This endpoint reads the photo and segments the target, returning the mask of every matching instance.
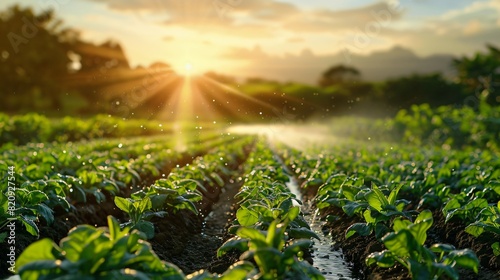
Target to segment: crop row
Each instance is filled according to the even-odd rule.
[[[235,168],[244,156],[242,147],[248,147],[253,142],[253,138],[244,138],[196,159],[189,165],[173,169],[167,178],[157,180],[154,184],[135,193],[129,198],[115,197],[115,204],[130,215],[130,221],[121,224],[113,217],[108,217],[108,228],[97,228],[86,225],[77,226],[57,245],[47,238],[37,241],[27,248],[17,261],[18,271],[23,279],[46,279],[66,275],[73,277],[97,277],[104,279],[254,279],[281,279],[298,276],[309,279],[325,279],[319,272],[302,259],[304,254],[312,244],[310,238],[318,238],[310,229],[300,213],[299,202],[284,184],[289,180],[280,163],[276,161],[273,154],[262,142],[258,142],[246,163],[244,185],[237,194],[238,206],[234,220],[228,231],[234,235],[219,248],[218,257],[232,250],[242,251],[241,260],[234,264],[225,272],[220,275],[202,271],[185,276],[175,265],[161,261],[153,251],[146,239],[151,237],[153,224],[147,220],[151,217],[161,217],[171,212],[173,204],[182,202],[177,210],[186,209],[195,212],[204,209],[200,201],[222,189],[229,178],[236,175]],[[170,199],[169,195],[175,191],[179,194],[182,188],[181,196]]]
[[[246,172],[244,184],[236,196],[238,200],[238,206],[236,217],[228,231],[235,236],[228,240],[219,248],[218,255],[222,255],[231,249],[241,251],[240,262],[234,265],[240,272],[244,266],[249,269],[237,279],[324,279],[321,273],[304,260],[304,252],[308,252],[309,248],[312,244],[311,238],[319,238],[310,228],[304,219],[299,207],[301,203],[285,184],[289,179],[282,165],[264,142],[260,141],[248,158],[245,167]]]
[[[77,205],[92,201],[100,203],[121,193],[129,193],[133,189],[139,187],[144,180],[161,176],[162,171],[184,158],[193,157],[205,151],[211,146],[223,143],[228,139],[222,139],[188,144],[189,150],[185,151],[177,151],[173,149],[174,145],[173,141],[166,141],[162,137],[126,140],[121,139],[105,140],[96,140],[88,142],[57,144],[30,144],[19,147],[14,151],[3,151],[0,165],[3,175],[0,180],[1,186],[8,186],[0,195],[0,200],[2,207],[0,214],[0,225],[4,227],[8,220],[15,219],[22,223],[27,231],[33,235],[39,235],[37,224],[40,217],[49,226],[54,220],[54,212],[62,213],[74,210]],[[5,233],[1,233],[0,237],[5,238]]]
[[[94,276],[106,279],[114,279],[124,277],[151,279],[184,279],[182,272],[174,265],[162,262],[153,251],[150,244],[142,240],[151,239],[155,232],[154,225],[150,220],[155,217],[160,219],[169,215],[174,215],[178,211],[186,210],[198,214],[198,209],[203,210],[203,205],[198,203],[203,199],[202,194],[210,192],[209,188],[220,188],[224,185],[227,178],[243,155],[242,147],[248,146],[253,140],[249,138],[244,138],[212,150],[204,156],[196,158],[192,163],[182,167],[175,167],[166,178],[158,179],[150,187],[144,187],[127,198],[115,196],[114,200],[117,207],[128,214],[130,220],[120,224],[117,219],[111,216],[108,217],[108,229],[98,228],[87,225],[80,225],[69,232],[68,236],[61,241],[59,246],[49,239],[43,239],[30,245],[17,260],[18,271],[23,279],[49,279],[65,275],[78,278],[82,278]]]
[[[477,236],[488,231],[495,237],[489,240],[491,249],[490,255],[498,256],[499,217],[500,179],[500,160],[492,153],[485,151],[466,152],[451,150],[421,150],[383,145],[368,148],[343,146],[302,153],[296,150],[287,149],[283,156],[289,166],[293,168],[303,182],[302,187],[306,189],[314,189],[316,206],[324,211],[332,207],[340,209],[349,217],[358,217],[362,222],[352,224],[345,232],[345,240],[356,234],[363,236],[373,236],[385,245],[386,250],[373,253],[366,258],[366,265],[376,264],[382,267],[391,267],[396,263],[402,264],[415,279],[430,279],[444,275],[454,279],[458,279],[458,273],[455,268],[459,266],[472,269],[477,273],[479,262],[474,253],[469,249],[459,250],[448,244],[426,244],[427,233],[433,223],[433,213],[444,216],[445,223],[451,221],[465,223],[467,233]],[[329,216],[329,220],[334,221],[339,217]],[[483,259],[485,265],[488,265],[488,259]]]
[[[50,119],[44,116],[34,113],[11,116],[0,113],[0,146],[10,143],[9,149],[15,145],[23,145],[32,142],[48,142],[55,141],[59,142],[72,141],[77,141],[85,139],[93,139],[114,137],[145,136],[159,134],[169,134],[173,129],[171,124],[166,125],[157,121],[137,120],[130,119],[126,120],[119,118],[106,115],[98,115],[88,119],[75,118],[70,116],[60,119]]]

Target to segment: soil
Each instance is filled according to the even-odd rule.
[[[161,259],[177,265],[186,275],[202,269],[211,268],[217,270],[223,269],[228,267],[232,264],[231,260],[224,261],[217,258],[216,255],[217,249],[222,245],[225,240],[225,228],[232,215],[232,206],[234,202],[234,196],[240,189],[242,182],[234,182],[224,186],[217,202],[211,206],[212,210],[204,219],[199,216],[191,215],[181,217],[177,217],[181,220],[172,221],[172,219],[152,220],[156,228],[156,233],[154,238],[150,242],[154,250]]]

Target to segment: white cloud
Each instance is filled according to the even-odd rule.
[[[466,35],[471,35],[478,34],[482,29],[482,23],[477,20],[472,20],[467,23],[463,30],[463,33]]]

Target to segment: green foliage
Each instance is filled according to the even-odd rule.
[[[471,197],[464,193],[460,193],[460,194],[453,196],[442,209],[443,213],[445,217],[445,222],[447,222],[453,218],[453,217],[457,217],[461,220],[467,221],[474,220],[477,215],[484,209],[488,207],[488,202],[486,199],[480,198]]]
[[[384,99],[388,104],[402,108],[410,108],[413,104],[418,105],[426,103],[433,107],[451,104],[460,104],[464,97],[463,89],[461,85],[447,80],[440,74],[428,74],[424,75],[414,74],[414,75],[402,77],[385,81],[380,89],[384,94]]]
[[[55,141],[63,143],[69,141],[77,141],[87,139],[105,138],[118,137],[163,134],[171,132],[171,126],[162,124],[157,121],[136,119],[130,119],[126,120],[108,115],[97,115],[85,120],[80,118],[71,117],[67,116],[61,119],[50,119],[45,116],[34,113],[10,116],[0,113],[0,147],[5,144],[10,143],[14,145],[23,145],[32,142],[48,142]]]
[[[468,233],[476,237],[477,237],[486,232],[491,232],[496,236],[500,236],[500,200],[496,206],[490,205],[482,209],[475,218],[475,221],[467,226],[465,230]],[[499,242],[494,242],[491,246],[493,250],[494,256],[500,256],[500,251]]]
[[[65,94],[64,79],[69,71],[67,66],[70,62],[67,43],[75,32],[63,27],[62,22],[57,19],[53,10],[47,10],[36,13],[30,8],[25,8],[15,5],[0,13],[0,35],[3,39],[0,43],[2,54],[0,69],[0,87],[3,92],[3,101],[0,105],[0,110],[17,112],[29,110],[35,111],[60,108],[62,96]],[[20,142],[27,141],[22,137],[18,137]],[[35,122],[33,127],[36,131],[38,123]],[[32,133],[29,137],[37,137]],[[40,52],[41,48],[45,51]]]
[[[424,245],[427,238],[427,230],[431,227],[433,220],[431,212],[426,210],[419,214],[414,223],[398,218],[394,221],[393,232],[388,234],[382,238],[382,240],[387,249],[383,251],[370,254],[366,260],[367,265],[371,265],[376,264],[381,267],[392,267],[397,262],[407,268],[413,279],[439,279],[445,275],[452,279],[459,279],[459,275],[455,267],[461,267],[473,270],[476,273],[478,273],[479,261],[474,253],[470,249],[460,250],[456,250],[452,245],[444,244],[434,244],[429,248]]]
[[[129,226],[133,229],[136,229],[145,234],[147,239],[152,239],[154,236],[154,225],[150,222],[145,219],[150,215],[147,215],[146,211],[150,210],[152,206],[151,201],[149,197],[145,197],[139,200],[135,200],[128,198],[124,198],[116,196],[114,199],[114,201],[117,207],[128,214],[130,217],[130,221],[126,223],[119,225],[123,228]]]
[[[253,279],[286,279],[290,277],[304,279],[324,279],[321,273],[309,265],[301,258],[302,252],[311,246],[311,241],[307,239],[299,239],[287,244],[285,236],[288,220],[283,223],[279,223],[275,219],[269,226],[268,230],[263,232],[253,228],[245,227],[240,228],[237,232],[237,236],[226,241],[218,250],[218,256],[222,255],[229,250],[233,249],[237,249],[244,252],[239,259],[244,260],[252,260],[257,264],[258,272]]]
[[[464,57],[454,60],[454,67],[457,69],[459,82],[466,86],[470,94],[477,96],[478,93],[485,93],[485,95],[479,97],[492,104],[498,104],[498,100],[500,85],[500,74],[499,70],[500,64],[500,50],[496,47],[492,45],[487,45],[488,51],[487,53],[476,52],[472,57]]]
[[[110,216],[108,220],[109,229],[97,228],[86,225],[80,225],[70,231],[67,237],[61,240],[59,246],[48,239],[43,239],[32,244],[17,258],[17,271],[22,279],[53,279],[57,278],[100,279],[175,279],[181,280],[185,278],[181,271],[173,265],[162,262],[152,251],[149,243],[141,240],[141,236],[135,231],[129,233],[129,228],[121,229],[117,221]]]

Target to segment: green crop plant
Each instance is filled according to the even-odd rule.
[[[379,239],[390,231],[388,226],[386,224],[392,219],[398,217],[405,217],[409,219],[414,211],[404,211],[404,207],[410,202],[405,200],[397,200],[398,193],[403,185],[401,183],[391,190],[387,198],[384,194],[376,185],[372,183],[371,190],[365,193],[364,198],[368,205],[367,209],[362,213],[366,223],[355,223],[348,228],[345,235],[346,239],[357,233],[363,236],[367,236],[373,231],[375,232],[375,236]],[[355,194],[347,188],[342,193],[349,199],[355,199]],[[347,204],[342,208],[345,209],[350,204]]]
[[[176,212],[182,209],[186,209],[198,215],[198,211],[194,203],[202,199],[200,192],[196,189],[199,187],[199,183],[194,180],[187,180],[175,181],[173,182],[168,179],[161,179],[156,181],[153,185],[143,190],[133,193],[130,198],[138,200],[148,198],[151,202],[151,209],[155,211],[159,211],[163,210]]]
[[[253,260],[256,264],[258,271],[257,275],[251,275],[251,279],[324,279],[321,273],[302,259],[303,251],[310,247],[313,243],[308,239],[298,239],[287,243],[286,231],[288,220],[283,223],[278,223],[278,221],[273,221],[270,225],[267,231],[260,231],[254,228],[242,227],[237,232],[237,236],[226,241],[219,249],[217,253],[219,257],[232,249],[236,249],[244,252],[240,257],[241,260]]]
[[[49,239],[42,239],[30,245],[18,258],[16,264],[16,270],[22,279],[32,280],[55,279],[156,279],[185,280],[183,273],[175,266],[161,261],[152,250],[150,244],[142,240],[142,236],[136,231],[131,232],[129,227],[121,229],[118,223],[113,217],[108,216],[108,228],[97,228],[87,225],[81,225],[70,230],[67,237],[61,240],[59,246]]]
[[[500,236],[500,200],[496,206],[491,205],[481,210],[481,211],[476,218],[476,221],[466,227],[465,231],[473,236],[478,237],[485,232],[490,232],[496,235],[496,236]],[[491,245],[493,252],[495,256],[500,256],[500,242],[496,241]]]
[[[123,211],[127,213],[130,217],[129,221],[120,225],[122,228],[129,227],[132,229],[136,229],[145,234],[147,239],[150,239],[154,237],[154,224],[146,220],[151,217],[150,212],[148,212],[152,206],[151,201],[148,196],[139,200],[135,200],[128,198],[124,198],[116,196],[114,199],[116,206]]]
[[[445,275],[451,279],[460,279],[456,267],[461,267],[471,269],[478,274],[479,261],[474,253],[470,249],[456,250],[452,245],[444,244],[434,244],[429,248],[424,245],[427,238],[427,231],[431,226],[433,222],[432,213],[428,210],[424,210],[419,214],[414,223],[400,218],[395,219],[393,227],[394,232],[389,233],[381,239],[387,249],[381,252],[376,252],[369,255],[366,259],[366,264],[369,266],[374,264],[386,268],[394,266],[396,262],[404,266],[412,276],[412,279],[422,280],[437,279]]]
[[[466,193],[459,193],[459,194],[452,196],[443,208],[442,211],[446,218],[445,221],[446,223],[454,217],[458,217],[460,220],[471,221],[475,219],[475,218],[483,209],[488,207],[488,203],[487,199],[474,197],[474,195],[469,195]]]

